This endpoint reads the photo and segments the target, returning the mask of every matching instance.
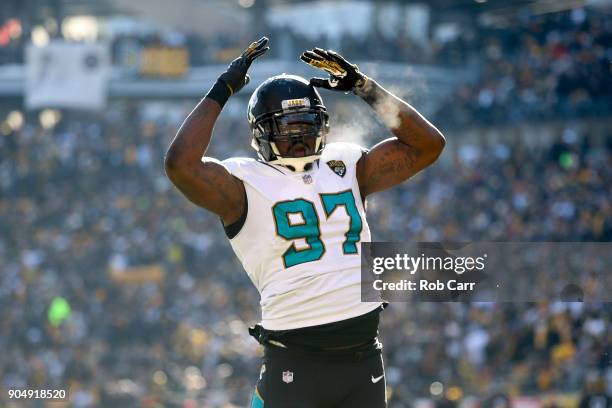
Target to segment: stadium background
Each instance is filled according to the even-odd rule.
[[[70,401],[52,406],[89,407],[245,407],[258,373],[260,350],[245,328],[258,320],[258,295],[235,258],[216,218],[187,202],[169,183],[163,172],[163,154],[181,121],[226,65],[247,43],[263,34],[270,36],[272,51],[252,67],[252,85],[229,102],[217,125],[209,156],[252,156],[244,108],[253,85],[277,72],[316,74],[296,61],[300,51],[315,46],[334,48],[424,112],[444,133],[449,144],[438,162],[403,185],[368,199],[369,221],[375,240],[404,241],[609,241],[612,237],[612,74],[612,5],[610,1],[537,1],[451,0],[370,2],[246,0],[233,1],[2,0],[0,10],[0,407],[43,407],[43,402],[8,401],[8,388],[70,387]],[[536,303],[394,303],[382,316],[390,407],[519,406],[607,406],[612,388],[610,304],[543,301]],[[371,145],[387,135],[367,108],[353,96],[323,94],[332,116],[332,140],[346,140]],[[76,92],[63,91],[63,83],[31,79],[37,55],[63,41],[80,44],[76,52],[103,52],[89,73],[103,86],[94,109],[81,109],[95,98],[85,72],[56,60],[43,60],[39,73],[68,71]],[[580,276],[582,284],[598,285]]]

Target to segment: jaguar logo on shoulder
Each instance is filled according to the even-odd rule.
[[[334,173],[335,173],[339,176],[343,178],[346,173],[346,166],[343,161],[333,160],[331,160],[327,162],[326,163]]]

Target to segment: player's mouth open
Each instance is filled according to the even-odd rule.
[[[291,148],[291,154],[295,157],[304,157],[306,154],[306,147],[305,145],[301,143],[296,143],[298,144],[294,144]]]

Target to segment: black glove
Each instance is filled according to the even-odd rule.
[[[231,62],[226,71],[222,74],[206,96],[217,101],[222,107],[230,96],[240,91],[243,87],[249,83],[250,78],[247,72],[250,66],[254,60],[266,52],[270,49],[267,45],[270,40],[264,36],[260,40],[251,43],[247,49],[237,58]]]
[[[319,48],[315,48],[311,51],[305,51],[300,57],[301,60],[314,67],[324,70],[330,75],[329,79],[319,78],[313,78],[309,81],[311,85],[327,89],[348,92],[354,92],[355,90],[364,86],[368,79],[365,75],[361,73],[356,65],[350,63],[340,55],[332,50],[324,50]]]
[[[259,40],[251,43],[247,49],[237,58],[231,62],[226,71],[219,78],[219,80],[223,81],[230,89],[231,94],[235,94],[247,84],[249,83],[250,79],[247,71],[254,60],[266,52],[270,49],[267,45],[269,41],[268,37],[263,37]]]

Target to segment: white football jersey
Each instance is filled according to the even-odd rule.
[[[339,321],[362,315],[378,307],[380,303],[361,303],[360,243],[371,239],[356,176],[356,164],[362,154],[361,146],[349,143],[331,143],[326,145],[318,162],[308,171],[296,173],[283,167],[248,158],[232,158],[221,162],[231,173],[244,182],[248,203],[247,217],[239,233],[229,241],[261,296],[262,326],[270,330],[288,330]]]

